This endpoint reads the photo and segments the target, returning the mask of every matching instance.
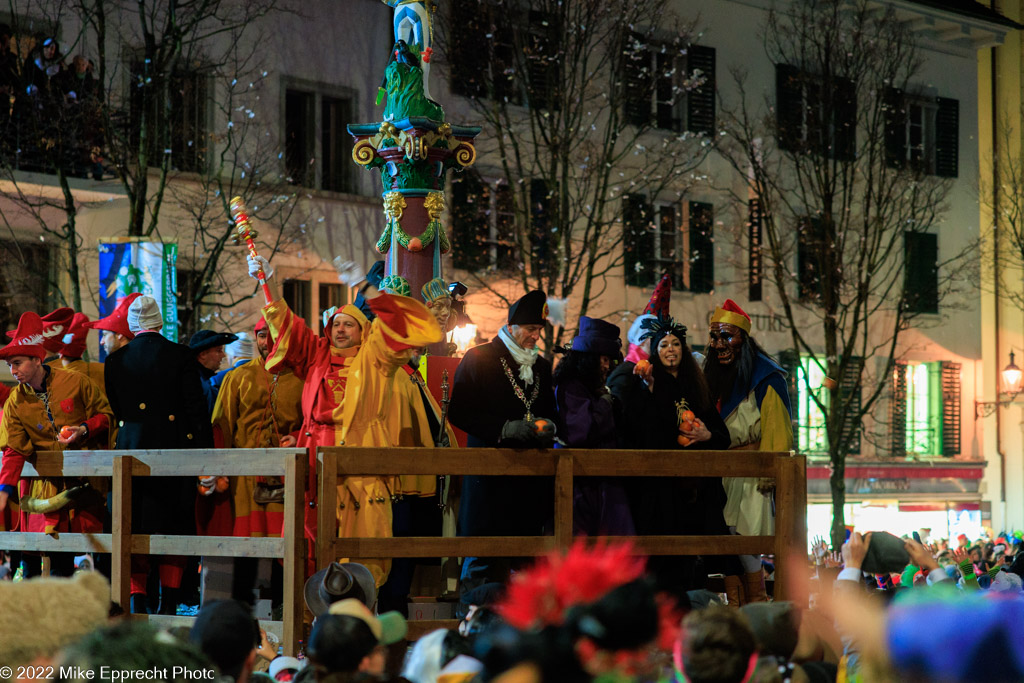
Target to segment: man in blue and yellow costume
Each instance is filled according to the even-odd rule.
[[[410,378],[402,369],[417,348],[441,341],[443,336],[435,318],[425,306],[411,298],[383,293],[366,281],[364,271],[353,262],[336,263],[341,283],[358,289],[376,316],[371,322],[360,309],[351,304],[338,309],[326,323],[323,336],[316,333],[280,299],[262,308],[274,343],[264,366],[272,374],[287,366],[304,382],[301,401],[303,420],[298,446],[311,449],[310,476],[315,478],[315,447],[320,446],[433,446],[433,437],[424,411],[396,388],[397,382],[408,383]],[[337,513],[340,537],[390,537],[392,533],[391,495],[394,491],[394,477],[365,476],[339,478]],[[315,479],[311,479],[306,495],[306,538],[316,539],[316,510],[310,506],[316,491]],[[378,588],[388,576],[390,559],[361,559],[374,575]],[[249,256],[249,273],[255,278],[258,263]],[[268,277],[273,273],[268,263],[261,257],[257,257]]]
[[[712,396],[729,431],[730,448],[765,451],[790,451],[793,443],[790,402],[785,371],[750,336],[751,318],[730,298],[715,310],[710,323],[709,340],[704,370]],[[730,529],[741,535],[771,535],[775,529],[771,483],[752,478],[722,478],[728,500],[723,514]],[[727,577],[726,586],[732,604],[735,595],[743,602],[766,601],[766,597],[760,556],[740,556],[745,574],[741,587],[738,577]]]

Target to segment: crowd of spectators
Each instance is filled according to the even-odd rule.
[[[0,138],[5,163],[22,170],[52,172],[59,166],[67,175],[102,179],[104,171],[102,152],[104,140],[101,112],[102,88],[94,73],[94,63],[84,55],[64,55],[55,37],[40,34],[15,40],[10,25],[0,23]],[[32,46],[22,61],[17,48],[28,44]]]
[[[126,621],[118,606],[107,603],[108,587],[102,575],[87,570],[72,578],[0,583],[0,602],[18,607],[0,614],[0,664],[54,667],[56,681],[100,680],[99,671],[167,670],[162,680],[196,680],[339,683],[346,681],[389,681],[414,683],[632,681],[704,683],[874,681],[1024,681],[1024,598],[1021,594],[1024,559],[1020,534],[930,543],[880,532],[853,533],[837,551],[816,540],[804,573],[786,591],[791,600],[737,605],[722,604],[724,596],[703,589],[672,597],[660,591],[629,546],[575,546],[566,553],[556,553],[517,573],[508,584],[486,584],[461,596],[462,620],[457,629],[438,629],[408,643],[406,619],[396,612],[375,613],[374,593],[312,589],[314,622],[301,652],[282,654],[244,604],[230,599],[205,604],[191,627],[164,631],[144,622]],[[337,571],[351,571],[352,564],[331,566]]]

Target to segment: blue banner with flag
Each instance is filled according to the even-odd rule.
[[[163,317],[162,335],[174,342],[178,340],[176,263],[178,250],[177,243],[147,242],[122,239],[116,241],[100,242],[99,247],[99,272],[100,282],[99,317],[105,317],[111,314],[121,299],[128,295],[136,292],[154,297],[158,303]],[[101,347],[101,360],[104,353]]]

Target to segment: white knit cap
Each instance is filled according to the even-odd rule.
[[[127,321],[129,329],[135,335],[143,330],[160,330],[164,324],[158,302],[152,296],[144,295],[139,297],[130,305],[127,315]]]
[[[656,316],[649,314],[641,314],[632,323],[628,332],[627,338],[630,344],[638,345],[642,344],[641,335],[646,331],[642,329],[642,323],[646,320],[652,320],[656,318]]]
[[[249,359],[253,357],[254,348],[252,336],[247,332],[240,332],[235,333],[238,338],[237,340],[226,345],[224,350],[229,358],[238,359]]]

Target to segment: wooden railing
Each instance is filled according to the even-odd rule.
[[[573,479],[578,476],[627,477],[742,477],[773,478],[776,483],[775,536],[709,536],[655,535],[627,537],[637,549],[648,555],[714,555],[775,554],[775,599],[784,599],[790,558],[806,556],[806,459],[789,452],[725,451],[659,451],[559,449],[540,451],[480,448],[455,449],[334,447],[318,449],[319,488],[317,558],[319,567],[337,558],[409,557],[534,556],[572,544],[573,520]],[[554,533],[549,536],[495,537],[462,537],[336,538],[337,488],[326,484],[344,475],[442,474],[536,476],[553,477]],[[604,537],[611,541],[628,540],[624,537]],[[424,624],[425,629],[444,624]]]
[[[112,553],[111,576],[112,599],[127,610],[130,602],[131,554],[269,558],[282,558],[284,565],[284,616],[280,626],[286,652],[296,652],[302,636],[304,604],[302,591],[306,558],[303,525],[303,496],[309,458],[304,450],[279,448],[216,450],[198,449],[176,450],[93,451],[41,452],[27,462],[22,477],[112,477],[112,534],[61,533],[58,539],[42,533],[0,533],[0,549],[49,552]],[[161,477],[201,475],[255,475],[283,477],[285,489],[284,529],[282,538],[252,538],[213,536],[147,535],[131,533],[132,481],[133,477],[152,476]],[[155,622],[161,620],[160,615],[150,615]],[[132,615],[136,618],[148,618],[144,615]]]
[[[788,453],[741,451],[679,451],[575,450],[521,451],[505,449],[368,448],[346,447],[318,449],[318,536],[316,540],[317,566],[322,567],[337,558],[409,557],[534,556],[572,544],[573,479],[578,476],[635,477],[764,477],[776,480],[776,532],[774,536],[629,536],[638,551],[651,555],[699,555],[775,554],[776,560],[776,599],[784,599],[790,559],[806,555],[806,458]],[[286,652],[294,653],[302,636],[305,545],[303,526],[303,495],[307,472],[307,452],[296,449],[197,450],[77,451],[40,453],[24,466],[23,477],[112,477],[112,534],[61,534],[58,539],[42,533],[0,533],[0,549],[45,552],[112,553],[112,599],[127,607],[130,601],[130,554],[281,558],[284,563],[284,617],[281,625]],[[395,474],[442,474],[536,476],[553,477],[554,535],[515,537],[465,537],[337,538],[336,509],[338,476]],[[246,475],[283,476],[286,485],[283,538],[147,535],[131,533],[131,478],[139,476],[196,476],[201,475]],[[414,635],[437,624],[431,621],[409,631]]]

